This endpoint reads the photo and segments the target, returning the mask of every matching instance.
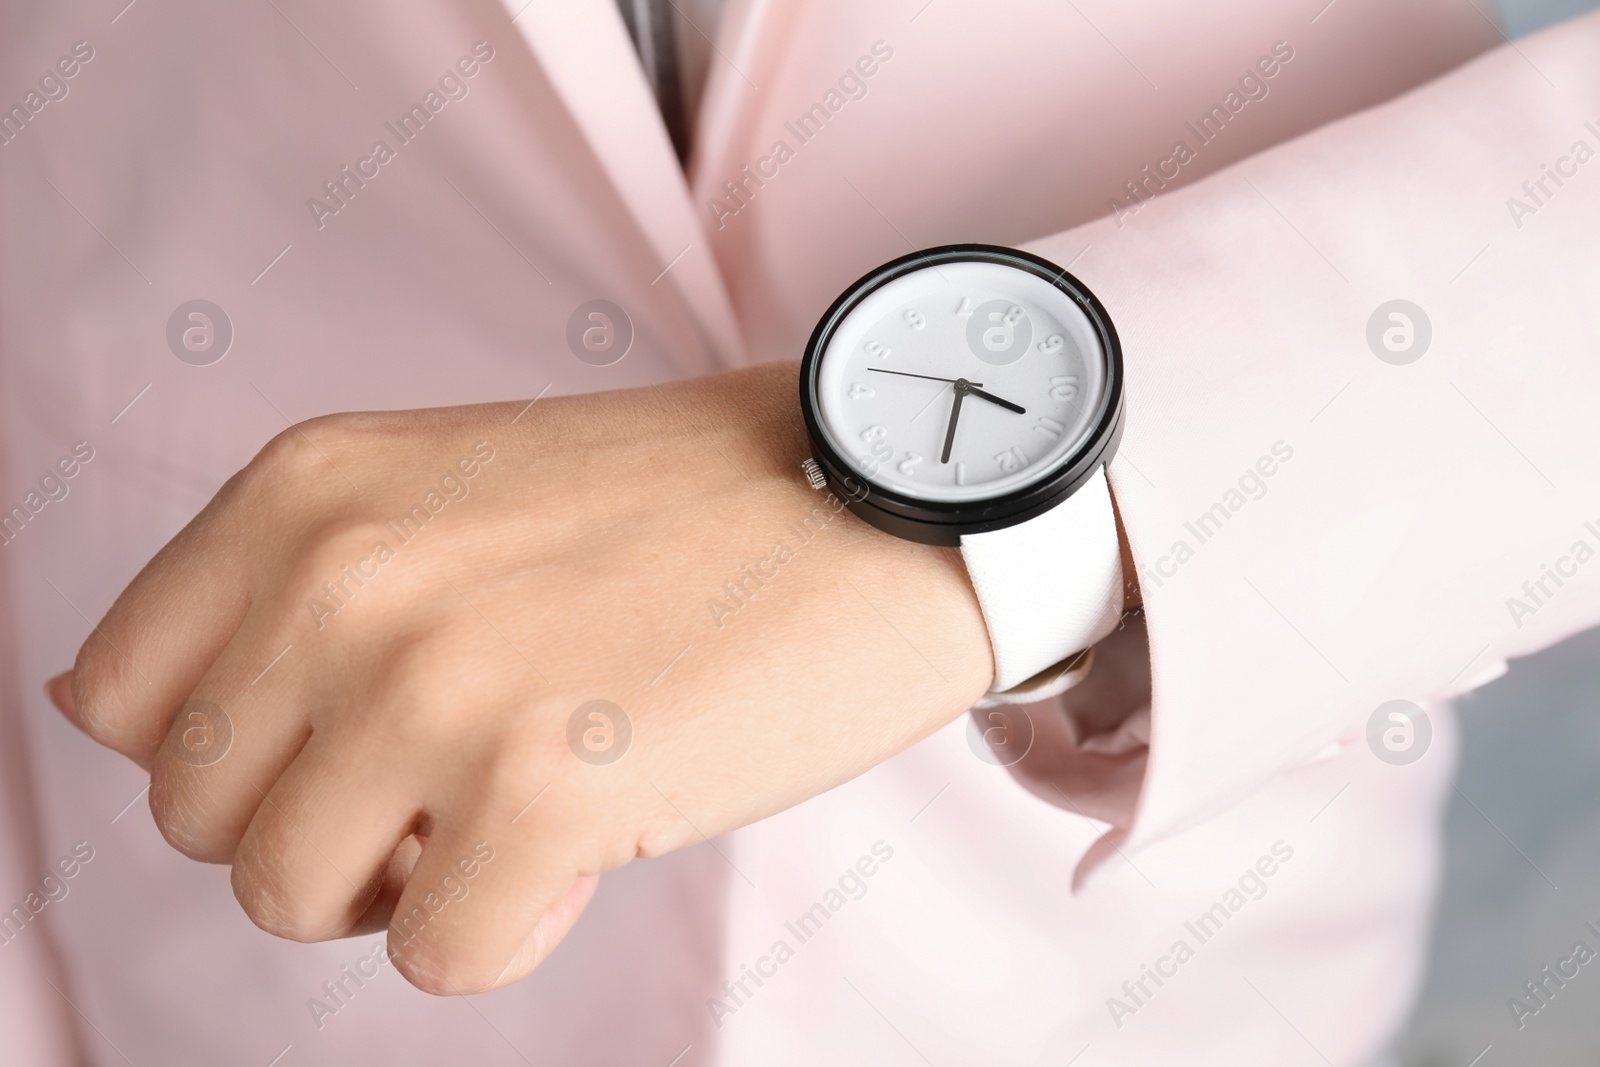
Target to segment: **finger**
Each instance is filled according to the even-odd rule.
[[[543,913],[522,952],[512,960],[496,979],[494,986],[498,987],[511,984],[530,974],[539,963],[546,959],[572,928],[592,898],[598,886],[598,875],[579,875],[567,892]]]
[[[166,740],[154,757],[150,806],[170,843],[195,859],[228,863],[265,794],[303,745],[318,709],[344,711],[390,707],[397,694],[405,694],[415,675],[384,665],[375,684],[358,665],[372,650],[388,647],[398,616],[382,589],[370,591],[339,614],[342,626],[324,626],[305,595],[373,544],[373,527],[361,521],[324,530],[271,585],[271,595],[256,598],[244,623],[172,716]],[[415,669],[428,672],[430,662]]]
[[[573,881],[566,892],[542,913],[531,931],[522,941],[522,945],[494,978],[474,991],[486,991],[510,985],[526,977],[549,956],[571,930],[593,897],[598,885],[598,875],[579,875]],[[418,986],[437,995],[459,995],[470,990],[456,984],[447,976],[441,978],[443,989]],[[508,950],[514,946],[509,939],[501,948]],[[416,985],[416,981],[400,964],[402,971]],[[392,927],[394,920],[392,914],[387,921]]]
[[[330,502],[346,495],[346,480],[334,477],[327,451],[337,452],[341,431],[335,416],[288,428],[267,444],[143,569],[118,598],[81,647],[73,672],[73,701],[82,724],[92,737],[148,767],[177,710],[245,619],[263,575],[280,575],[285,558],[311,531],[311,522],[328,520]]]
[[[394,777],[388,749],[335,735],[314,733],[298,756],[265,794],[239,845],[231,876],[236,896],[252,921],[272,934],[298,941],[322,941],[360,932],[364,918],[386,917],[402,894],[403,878],[410,874],[420,851],[407,843],[418,823],[419,807],[411,784]]]
[[[320,700],[340,700],[339,687],[316,686],[316,671],[308,676],[295,661],[277,613],[255,612],[182,703],[151,763],[150,808],[163,835],[175,848],[194,859],[219,863],[231,862],[240,841],[275,782],[295,758],[310,735],[313,693]]]
[[[96,740],[148,767],[177,710],[244,620],[251,600],[241,557],[244,539],[219,537],[218,504],[228,492],[227,487],[158,553],[120,595],[80,648],[71,676],[72,702],[79,724]]]
[[[389,950],[398,970],[417,987],[439,996],[486,991],[528,973],[549,953],[571,925],[593,891],[592,878],[580,882],[578,865],[570,855],[565,832],[585,816],[578,806],[565,811],[548,796],[513,824],[514,813],[484,805],[479,816],[458,823],[436,825],[389,925]]]
[[[354,936],[385,930],[411,876],[425,843],[425,839],[413,833],[404,840],[385,866],[380,887],[372,902],[352,926],[349,935]]]

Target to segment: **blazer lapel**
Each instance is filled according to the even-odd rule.
[[[578,125],[657,258],[662,273],[656,284],[672,285],[698,319],[710,345],[724,367],[749,363],[728,294],[690,195],[689,188],[623,22],[613,0],[501,0]]]

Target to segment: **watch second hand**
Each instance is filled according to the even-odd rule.
[[[879,368],[870,368],[869,366],[868,371],[911,377],[948,383],[954,383],[958,379],[952,379],[927,375],[896,371]],[[983,383],[969,383],[969,385],[981,386]]]
[[[869,371],[950,383],[964,381],[971,393],[1016,413],[1026,414],[1025,408],[987,392],[981,388],[983,383],[970,382],[963,379],[952,379],[934,376],[897,371],[880,368],[867,368]]]

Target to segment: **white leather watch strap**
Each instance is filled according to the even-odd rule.
[[[1119,537],[1103,466],[1062,504],[1028,521],[1005,529],[961,537],[961,551],[982,609],[994,653],[995,675],[990,696],[1000,696],[1090,646],[1116,628],[1124,605]],[[1042,699],[1067,686],[1045,689],[1054,680],[1048,677],[1028,686],[1030,698]]]

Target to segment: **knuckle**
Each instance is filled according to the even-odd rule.
[[[319,587],[322,580],[345,579],[340,585],[343,595],[350,596],[376,575],[358,566],[366,557],[373,556],[376,542],[386,540],[382,527],[375,521],[357,517],[338,517],[322,523],[306,535],[298,550],[299,564],[306,580],[317,580]]]
[[[393,556],[392,539],[376,522],[355,518],[338,518],[322,524],[307,535],[297,550],[289,585],[304,594],[304,617],[320,631],[326,630],[335,617],[349,613],[359,615],[381,612],[396,601],[397,576],[384,571],[384,566]]]
[[[373,895],[378,893],[381,874],[367,879],[365,888],[357,889],[314,842],[295,829],[298,821],[271,803],[257,812],[235,853],[232,874],[234,897],[251,922],[271,935],[291,941],[314,942],[349,936]],[[317,874],[331,871],[338,873],[339,886],[349,886],[349,893],[321,882]]]
[[[293,881],[294,864],[285,861],[295,844],[286,828],[276,819],[264,827],[257,821],[240,844],[233,862],[231,884],[236,899],[247,916],[259,928],[277,937],[305,943],[323,941],[346,935],[345,914],[327,915],[318,913],[307,901],[307,897]]]
[[[309,431],[317,428],[310,422],[293,425],[280,432],[268,441],[251,461],[245,470],[258,473],[272,480],[305,474],[321,462],[316,443]]]
[[[149,803],[153,820],[163,837],[174,849],[191,859],[209,863],[229,863],[234,851],[234,843],[220,828],[207,811],[194,771],[186,766],[175,766],[164,753],[158,755],[152,767]]]
[[[389,929],[389,952],[396,968],[413,986],[431,995],[442,996],[470,995],[494,989],[501,974],[506,970],[507,960],[469,959],[463,950],[440,939],[428,937],[409,938],[399,930],[400,912]]]
[[[367,725],[401,746],[428,746],[455,739],[463,724],[459,715],[452,713],[459,710],[458,675],[440,637],[411,639],[389,653],[379,671],[373,699],[366,704]]]
[[[330,464],[335,464],[361,436],[358,418],[344,414],[333,414],[316,417],[293,425],[277,434],[264,445],[240,474],[240,482],[247,491],[283,492],[286,488],[301,485],[310,480],[336,474]]]
[[[236,862],[232,868],[231,883],[235,898],[246,915],[257,927],[274,936],[298,942],[312,942],[326,939],[329,935],[296,907],[294,899],[273,875],[270,868],[262,865]]]
[[[371,708],[372,726],[401,751],[427,748],[449,740],[448,724],[438,704],[417,693],[412,693],[403,697],[383,701]]]
[[[81,647],[74,664],[72,680],[72,696],[79,719],[86,733],[101,744],[114,748],[121,735],[121,719],[117,710],[123,702],[121,695],[127,692],[126,672],[115,651],[97,627]]]
[[[527,746],[510,743],[509,739],[502,739],[500,743],[493,745],[494,754],[487,760],[477,776],[487,797],[499,804],[515,804],[514,813],[548,785],[554,785],[556,776],[551,773],[550,759],[542,753],[529,751]]]
[[[422,952],[422,946],[406,941],[402,935],[397,946],[394,927],[390,927],[389,954],[396,970],[414,987],[428,994],[442,997],[455,995],[464,991],[459,983],[453,979],[448,968],[439,966],[430,956]]]

